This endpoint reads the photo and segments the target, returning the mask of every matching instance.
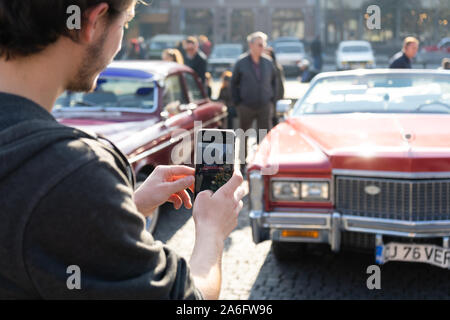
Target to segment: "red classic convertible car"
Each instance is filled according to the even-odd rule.
[[[173,63],[158,61],[145,62],[141,61],[121,61],[113,63],[100,75],[96,90],[91,93],[66,93],[58,99],[53,115],[63,124],[99,134],[101,134],[116,144],[121,151],[127,155],[135,171],[138,183],[144,181],[156,165],[179,164],[190,164],[192,160],[194,122],[201,121],[203,128],[216,128],[222,126],[222,121],[227,115],[226,108],[222,103],[213,102],[208,99],[197,75],[188,67]],[[177,157],[173,157],[172,150],[187,140],[185,135],[190,135],[192,143],[188,148],[179,148],[190,152],[176,152]],[[149,224],[149,230],[153,232],[159,213],[158,208]]]
[[[273,254],[280,260],[304,253],[306,246],[322,243],[328,244],[335,253],[342,248],[373,250],[376,254],[376,262],[380,264],[390,261],[424,262],[449,269],[450,262],[450,72],[426,70],[384,70],[380,69],[325,73],[316,77],[304,97],[296,103],[286,120],[271,131],[262,142],[249,168],[251,209],[250,216],[254,242],[272,239]],[[263,175],[267,167],[278,168],[275,174]]]

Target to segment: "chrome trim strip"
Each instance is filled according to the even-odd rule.
[[[421,221],[412,222],[408,221],[358,217],[342,215],[338,212],[319,214],[311,213],[307,212],[303,213],[275,212],[255,212],[251,211],[249,215],[252,228],[252,232],[256,243],[269,239],[269,230],[271,237],[275,229],[299,229],[304,230],[315,229],[324,232],[322,242],[329,243],[333,251],[338,252],[341,246],[341,236],[343,231],[349,231],[373,234],[377,235],[377,239],[382,240],[383,235],[397,236],[408,238],[428,238],[443,237],[443,243],[444,247],[448,245],[450,232],[450,220],[425,222]],[[290,241],[298,241],[295,239],[290,239]],[[328,234],[328,239],[324,238]]]
[[[445,236],[450,234],[450,220],[426,222],[419,221],[419,222],[396,220],[372,218],[368,218],[342,215],[342,229],[348,231],[353,231],[373,233],[378,233],[402,235],[406,235],[409,237],[413,237],[423,235]]]
[[[305,229],[331,229],[331,214],[298,213],[266,212],[263,215],[263,221],[262,226],[266,228],[283,228],[290,229],[294,228]]]
[[[411,179],[431,179],[450,178],[450,171],[444,172],[410,172],[412,173],[405,172],[383,171],[356,170],[338,169],[333,169],[332,172],[333,175],[347,176],[370,177],[390,178]]]
[[[184,138],[184,137],[189,136],[193,134],[195,128],[191,129],[187,133],[174,137],[172,137],[167,141],[157,146],[137,155],[132,158],[129,159],[129,162],[132,164],[141,160],[166,148],[173,144],[178,142]],[[209,120],[202,124],[202,126],[207,126],[218,121],[219,121],[227,116],[227,113],[223,113],[222,115],[214,117],[213,119]]]

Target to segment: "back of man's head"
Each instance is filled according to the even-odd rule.
[[[73,8],[79,9],[80,14],[81,28],[85,22],[85,13],[99,4],[104,3],[108,5],[108,17],[112,20],[132,5],[137,0],[56,0],[34,1],[22,1],[0,0],[0,57],[9,60],[19,57],[23,57],[38,53],[57,41],[63,35],[77,42],[77,34],[76,30],[72,30],[67,26],[72,13],[76,13],[78,11],[72,11]]]

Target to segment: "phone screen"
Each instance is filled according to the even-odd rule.
[[[230,130],[205,129],[198,131],[196,137],[195,162],[196,166],[195,181],[195,198],[201,191],[210,190],[214,193],[230,180],[234,172],[235,156],[235,133]]]

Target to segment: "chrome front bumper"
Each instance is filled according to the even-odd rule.
[[[450,220],[432,221],[422,221],[418,222],[360,217],[354,216],[343,215],[338,212],[328,212],[324,213],[310,212],[271,212],[251,211],[249,215],[251,223],[254,243],[258,243],[267,240],[295,242],[307,242],[328,243],[333,251],[338,252],[341,246],[341,236],[342,232],[357,232],[375,234],[379,238],[384,235],[411,238],[434,238],[443,237],[443,247],[449,247],[450,227]],[[319,232],[319,238],[284,238],[282,235],[282,230],[315,230]]]

